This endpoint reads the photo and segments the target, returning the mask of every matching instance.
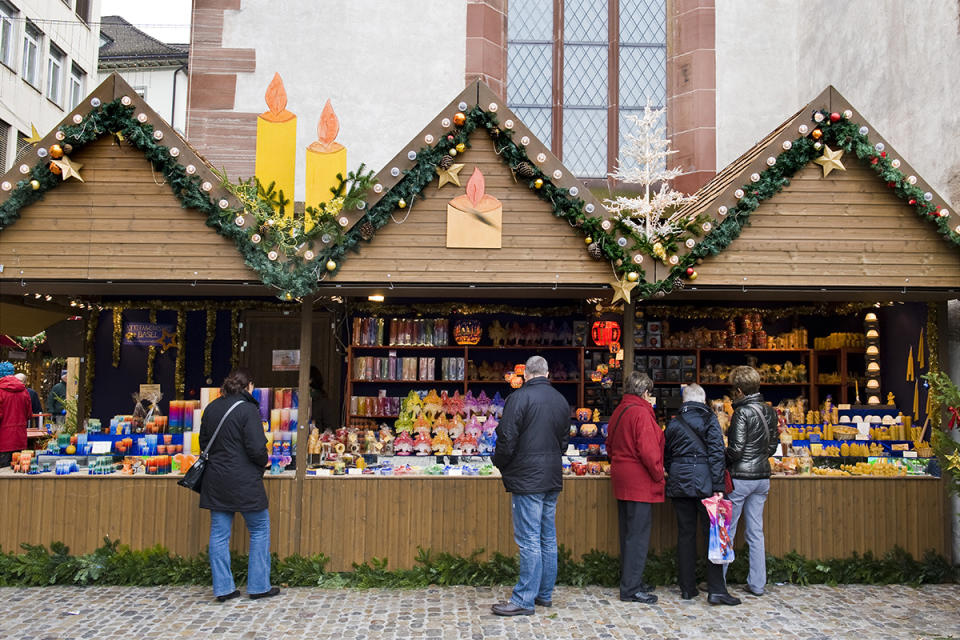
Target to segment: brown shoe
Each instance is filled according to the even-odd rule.
[[[533,615],[536,611],[532,608],[528,609],[517,606],[511,602],[493,604],[491,608],[493,614],[501,616]]]

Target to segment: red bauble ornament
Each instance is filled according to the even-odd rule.
[[[914,205],[916,204],[916,200],[914,199],[910,199],[908,202],[909,205]]]
[[[688,267],[686,270],[686,274],[688,277],[692,275],[695,271],[693,267]]]
[[[874,165],[878,164],[879,158],[877,157],[873,157],[871,160],[871,164]]]
[[[882,151],[880,155],[882,156],[880,157],[886,158],[887,156],[886,152],[884,151]]]
[[[897,185],[894,184],[896,183],[891,181],[892,182],[888,182],[887,185],[889,188],[893,188]]]
[[[840,114],[836,112],[832,112],[829,117],[831,122],[834,123],[838,122],[841,118]]]
[[[451,142],[455,139],[453,135],[448,135],[447,138],[447,140]]]

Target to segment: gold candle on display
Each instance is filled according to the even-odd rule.
[[[265,100],[269,110],[257,117],[257,129],[255,174],[265,189],[273,182],[275,191],[291,202],[285,209],[285,217],[292,217],[295,179],[296,145],[296,116],[286,109],[287,97],[280,74],[276,72],[265,93]]]
[[[315,207],[333,199],[331,188],[335,188],[339,185],[338,174],[346,176],[346,147],[334,141],[339,131],[339,121],[328,98],[322,111],[317,127],[318,139],[306,148],[306,180],[305,205]],[[308,214],[305,220],[305,230],[309,231],[313,226],[313,221]]]

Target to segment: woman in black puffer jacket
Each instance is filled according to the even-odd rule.
[[[728,431],[726,458],[734,483],[734,489],[729,498],[734,506],[729,531],[730,540],[734,539],[741,514],[745,517],[744,536],[749,548],[749,571],[745,591],[756,596],[763,596],[766,580],[765,557],[765,542],[763,530],[763,512],[770,485],[770,470],[769,459],[776,450],[778,442],[778,418],[776,412],[765,403],[759,391],[760,377],[756,370],[748,366],[733,368],[728,377],[732,388],[734,412]]]
[[[705,403],[706,397],[703,388],[696,384],[684,386],[682,405],[677,415],[669,423],[665,432],[664,464],[667,474],[665,493],[672,501],[677,515],[678,529],[677,557],[678,577],[682,599],[692,599],[698,594],[695,576],[697,553],[697,526],[707,535],[710,520],[701,500],[712,495],[720,495],[724,490],[724,448],[722,431],[715,415]],[[722,566],[707,562],[708,603],[735,605],[741,602],[727,593]]]

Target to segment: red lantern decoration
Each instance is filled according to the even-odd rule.
[[[459,345],[475,345],[479,343],[482,335],[482,330],[481,323],[477,320],[469,319],[460,321],[455,324],[453,333],[455,342]]]
[[[620,323],[613,321],[597,321],[592,324],[591,335],[594,343],[599,346],[604,346],[614,342],[619,342],[621,335]]]

